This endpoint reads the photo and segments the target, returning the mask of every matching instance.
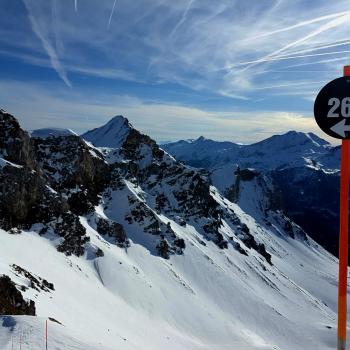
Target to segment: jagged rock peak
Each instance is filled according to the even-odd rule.
[[[33,150],[33,146],[28,133],[21,128],[16,118],[2,109],[0,111],[0,157],[15,164],[27,166],[31,168],[35,168],[36,166],[35,158]]]
[[[118,115],[109,120],[107,123],[102,126],[89,131],[81,135],[85,140],[91,142],[94,146],[101,147],[119,148],[123,144],[127,137],[129,133],[133,128],[129,122],[127,118],[123,117],[122,115]]]

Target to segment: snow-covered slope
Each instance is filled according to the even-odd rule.
[[[7,326],[0,329],[0,343],[2,349],[11,350],[11,338],[18,342],[20,333],[28,347],[43,346],[44,320],[48,317],[55,318],[61,325],[49,321],[49,339],[52,346],[56,343],[57,349],[164,349],[215,349],[220,350],[236,348],[244,350],[271,349],[292,350],[308,348],[324,350],[335,347],[336,272],[337,267],[335,259],[313,243],[291,239],[274,227],[270,230],[260,226],[236,206],[217,197],[243,220],[254,235],[259,235],[273,253],[273,267],[266,263],[250,251],[248,256],[240,254],[230,245],[227,250],[220,250],[213,244],[201,245],[202,237],[191,226],[184,228],[171,222],[176,233],[185,239],[187,247],[184,256],[174,256],[168,261],[153,255],[141,245],[132,243],[130,248],[124,250],[107,241],[88,225],[86,219],[81,219],[91,238],[91,242],[105,251],[104,257],[92,259],[87,255],[83,257],[66,257],[55,250],[54,241],[44,239],[33,232],[25,232],[20,235],[10,235],[1,231],[0,240],[2,253],[0,271],[7,274],[20,285],[29,285],[25,278],[16,276],[10,266],[14,263],[54,284],[55,292],[34,291],[31,287],[23,294],[36,301],[38,319],[19,316],[13,318],[15,323],[12,333]],[[227,234],[234,235],[226,226],[224,230]]]
[[[0,170],[1,179],[19,175],[12,192],[24,205],[38,207],[40,215],[31,216],[32,211],[13,221],[17,208],[0,183],[0,200],[7,199],[9,206],[0,205],[0,273],[9,276],[24,297],[35,301],[36,316],[2,316],[0,320],[0,349],[9,350],[21,340],[24,348],[43,348],[45,321],[49,318],[49,348],[83,350],[97,349],[194,350],[263,350],[333,349],[336,342],[336,292],[337,260],[313,241],[293,222],[267,202],[265,206],[260,206],[264,192],[254,192],[254,181],[258,181],[259,175],[236,169],[239,181],[248,181],[237,194],[244,209],[223,197],[215,187],[210,185],[206,173],[183,165],[161,150],[154,141],[131,127],[120,140],[120,133],[109,129],[111,143],[119,147],[113,148],[97,138],[90,141],[95,145],[102,144],[102,149],[93,148],[75,135],[32,140],[22,132],[14,118],[7,114],[0,114],[0,148],[5,160],[22,168],[5,164]],[[23,160],[11,154],[6,142],[7,135],[17,135],[18,146],[26,156]],[[38,183],[22,183],[22,171],[37,174]],[[35,185],[36,197],[28,199],[17,187],[25,189]],[[259,194],[259,201],[250,201],[251,192]],[[95,128],[94,135],[104,135],[101,130]],[[14,304],[12,314],[18,311]]]
[[[70,129],[58,128],[44,128],[40,129],[37,129],[30,132],[31,137],[41,138],[54,137],[66,136],[73,135],[77,135],[75,132]]]

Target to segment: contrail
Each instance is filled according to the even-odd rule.
[[[65,70],[61,64],[59,60],[58,56],[54,48],[49,41],[45,35],[41,30],[36,20],[32,14],[31,15],[30,6],[27,0],[22,0],[27,10],[32,29],[33,31],[40,40],[45,50],[49,57],[52,66],[59,76],[64,82],[68,87],[73,87],[72,86],[68,78]]]
[[[249,64],[266,62],[282,60],[294,59],[306,57],[315,57],[319,56],[337,54],[346,53],[350,52],[347,50],[339,51],[335,51],[324,53],[318,53],[305,55],[301,55],[301,54],[309,52],[321,50],[344,45],[350,45],[350,39],[344,39],[338,42],[331,44],[321,45],[307,49],[300,50],[294,51],[284,55],[276,56],[264,60],[260,59],[249,61],[239,62],[239,63],[226,66],[210,71],[214,72],[226,70],[230,70],[241,66]]]
[[[177,24],[176,25],[171,32],[169,36],[169,38],[171,38],[185,21],[187,17],[188,13],[191,8],[192,4],[193,4],[194,0],[189,0],[189,1],[185,10],[181,18]]]
[[[311,57],[324,56],[337,54],[350,53],[350,50],[345,50],[341,51],[335,51],[323,53],[318,53],[302,55],[291,55],[293,56],[288,55],[280,56],[276,56],[269,58],[265,59],[261,59],[253,61],[241,62],[234,66],[229,67],[231,68],[238,67],[243,65],[259,63],[266,62],[284,60],[294,59],[301,58]]]
[[[300,50],[292,51],[287,54],[275,57],[284,57],[301,54],[309,52],[322,50],[339,46],[348,45],[350,44],[350,39],[345,39],[338,41],[339,42],[322,44],[316,46],[305,49]]]
[[[75,12],[79,11],[78,10],[78,2],[77,1],[79,0],[74,0]]]
[[[185,21],[187,17],[188,13],[191,8],[192,5],[195,0],[189,0],[189,1],[183,14],[181,18],[175,26],[169,35],[168,40],[169,42],[174,35],[180,27]],[[163,49],[160,55],[155,58],[156,59],[151,60],[147,68],[147,74],[151,68],[162,56],[165,50]]]
[[[329,19],[341,17],[345,15],[349,14],[349,11],[343,11],[345,12],[340,12],[333,14],[319,17],[309,20],[300,22],[294,25],[283,28],[269,32],[249,38],[245,40],[248,41],[268,36],[272,35],[291,30],[305,26],[312,24]]]
[[[108,29],[110,28],[111,22],[114,12],[117,0],[114,0],[114,2],[111,12],[109,19],[108,25]]]
[[[294,47],[330,29],[335,28],[347,21],[350,18],[349,13],[347,13],[347,14],[341,17],[339,17],[331,21],[330,21],[323,25],[318,29],[305,36],[298,39],[271,53],[263,57],[259,60],[257,61],[261,61],[263,62],[277,55],[282,52],[287,50],[292,47]],[[253,63],[247,66],[240,71],[244,71],[260,63],[261,62],[256,62],[258,63]]]
[[[306,81],[302,82],[298,82],[292,83],[294,82],[282,84],[277,85],[265,86],[259,87],[255,87],[255,90],[262,90],[280,88],[298,86],[306,85],[321,84],[325,82],[323,81]]]
[[[322,64],[334,62],[340,62],[346,60],[350,60],[350,57],[340,57],[342,58],[338,58],[323,60],[310,62],[297,64],[289,65],[284,68],[292,68],[306,66],[311,65]]]

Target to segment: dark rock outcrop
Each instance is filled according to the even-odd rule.
[[[37,170],[37,164],[35,158],[34,150],[32,141],[28,133],[21,128],[17,120],[11,115],[3,110],[0,110],[0,156],[4,158],[13,163],[32,169]]]
[[[66,213],[59,217],[57,221],[52,224],[52,226],[57,234],[64,239],[62,243],[57,247],[57,250],[64,253],[69,256],[73,254],[77,256],[83,255],[85,251],[84,245],[91,240],[86,235],[86,230],[80,222],[78,217],[70,213]]]
[[[65,210],[65,204],[63,198],[48,187],[41,170],[35,158],[35,150],[32,141],[27,133],[21,129],[17,121],[14,117],[7,113],[0,111],[0,156],[3,160],[3,166],[0,166],[0,227],[6,230],[16,227],[30,227],[33,223],[49,221],[52,217]]]
[[[122,225],[116,222],[115,222],[101,218],[99,218],[97,222],[96,228],[98,233],[102,235],[105,235],[111,237],[115,239],[115,243],[120,247],[124,247],[125,248],[130,246],[130,243],[127,237],[124,229]]]
[[[87,145],[79,136],[71,135],[67,136],[38,138],[34,139],[37,160],[41,167],[48,181],[53,189],[64,194],[68,197],[68,203],[72,212],[78,215],[86,214],[92,211],[94,206],[98,204],[99,200],[99,195],[110,182],[110,169],[108,165],[104,160],[103,155],[97,150]]]
[[[42,278],[38,276],[33,275],[33,274],[21,267],[15,264],[11,265],[11,266],[14,272],[17,276],[22,276],[28,280],[29,288],[32,288],[39,292],[42,291],[48,292],[56,290],[54,288],[54,287],[53,283],[48,282],[47,280]],[[22,288],[23,290],[23,285]]]
[[[0,275],[0,315],[27,315],[36,316],[35,304],[33,300],[25,301],[20,291],[16,287],[15,283],[6,275]]]
[[[242,224],[241,227],[241,233],[240,237],[242,241],[246,246],[248,248],[254,249],[256,251],[262,256],[263,256],[270,265],[272,265],[271,259],[271,255],[267,252],[264,244],[256,242],[255,238],[254,237],[250,232],[249,228],[246,224]]]
[[[293,168],[270,172],[281,200],[281,208],[289,218],[299,225],[316,241],[334,255],[338,257],[338,232],[339,194],[339,174],[335,173],[327,173],[308,168]]]

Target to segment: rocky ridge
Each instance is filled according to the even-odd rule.
[[[210,241],[220,249],[227,249],[230,244],[240,255],[248,256],[252,250],[267,264],[273,265],[272,257],[259,237],[252,233],[235,212],[223,200],[217,201],[217,189],[211,186],[209,172],[185,166],[160,148],[155,141],[133,128],[127,119],[120,116],[114,118],[104,126],[93,130],[81,136],[70,134],[50,134],[43,137],[32,137],[21,128],[16,119],[2,110],[0,116],[1,131],[0,140],[2,165],[0,169],[0,227],[10,233],[17,233],[23,230],[33,230],[43,237],[54,238],[57,250],[67,255],[85,256],[93,260],[104,256],[103,250],[92,245],[86,224],[110,242],[126,250],[131,242],[143,245],[154,255],[167,259],[172,255],[183,255],[186,250],[185,240],[176,234],[173,225],[192,227],[201,234],[200,244],[206,246]],[[293,223],[272,205],[268,205],[261,212],[263,216],[262,224],[274,225],[277,233],[289,226],[290,237],[306,240],[306,236],[300,228]],[[259,174],[253,171],[236,169],[237,181],[249,181],[259,178]],[[113,145],[118,147],[110,147],[111,139],[107,137],[105,145],[100,137],[106,133],[113,136]],[[117,132],[112,128],[118,125]],[[239,196],[238,192],[232,195]]]
[[[330,252],[337,256],[338,252],[338,246],[337,229],[338,225],[339,179],[340,150],[339,146],[333,146],[313,133],[306,133],[291,131],[281,135],[276,135],[257,143],[248,145],[242,145],[229,142],[218,142],[201,137],[196,140],[174,142],[161,146],[176,158],[186,164],[202,167],[208,171],[212,182],[222,193],[254,216],[252,209],[260,211],[259,207],[269,207],[282,212],[303,228],[309,235]],[[252,192],[239,196],[249,188],[256,193],[260,203],[252,205]]]

